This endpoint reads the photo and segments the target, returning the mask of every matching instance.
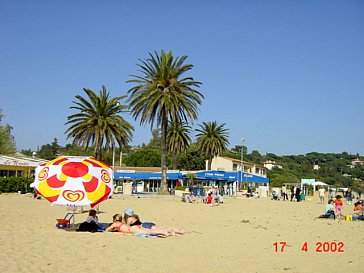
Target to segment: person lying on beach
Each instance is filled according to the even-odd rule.
[[[134,210],[130,208],[124,210],[124,221],[127,225],[132,226],[138,226],[144,229],[152,230],[156,232],[168,232],[169,236],[170,235],[182,234],[181,235],[185,234],[185,230],[180,228],[172,227],[157,226],[155,223],[149,222],[141,222],[139,216],[135,214],[134,215]]]
[[[122,222],[122,218],[123,219],[121,214],[115,214],[113,217],[113,222],[109,227],[105,229],[106,232],[110,232],[115,231],[120,232],[126,234],[152,234],[161,235],[164,237],[168,237],[169,233],[165,231],[160,231],[162,230],[155,231],[151,229],[144,229],[137,225],[133,226],[129,226],[128,224]]]

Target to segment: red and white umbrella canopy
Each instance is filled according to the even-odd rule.
[[[89,205],[93,207],[103,201],[108,199],[112,194],[114,188],[113,179],[113,172],[110,166],[92,157],[81,157],[63,156],[37,166],[35,173],[35,180],[31,186],[35,188],[36,192],[41,195],[53,204],[61,205],[84,206]]]

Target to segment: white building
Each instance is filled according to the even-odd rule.
[[[360,160],[358,159],[360,158],[355,158],[357,159],[352,160],[351,164],[354,166],[359,165],[364,165],[364,161]]]
[[[282,165],[277,164],[275,161],[271,161],[269,160],[264,163],[264,167],[269,170],[272,170],[274,168],[278,168],[282,169],[283,168]]]
[[[230,172],[238,172],[242,171],[247,173],[250,174],[257,175],[263,177],[267,177],[266,170],[264,166],[257,164],[232,158],[226,157],[215,156],[212,161],[211,168],[213,170],[223,171]],[[206,161],[206,169],[207,171],[208,161]]]
[[[47,160],[45,160],[33,157],[26,156],[20,153],[16,153],[16,154],[11,156],[7,155],[0,155],[0,177],[10,177],[14,176],[17,177],[24,176],[29,178],[33,176],[35,169],[39,164],[47,162]]]

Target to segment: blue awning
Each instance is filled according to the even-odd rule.
[[[238,172],[232,172],[218,171],[212,170],[210,171],[196,172],[195,175],[196,175],[195,179],[204,180],[222,181],[233,182],[238,180],[242,182],[259,183],[269,183],[269,179],[265,177],[258,176],[256,175]]]
[[[114,172],[114,177],[115,179],[134,180],[161,180],[161,173],[152,173],[154,172],[146,173],[139,173],[121,172]],[[167,173],[167,180],[176,180],[181,179],[183,178],[181,174],[182,173]]]
[[[209,180],[223,180],[223,181],[227,180],[226,172],[222,171],[218,171],[213,170],[211,171],[196,172],[195,174],[197,176],[195,177],[196,179]]]
[[[238,177],[238,179],[240,182],[244,182],[265,183],[269,183],[269,179],[268,178],[255,175],[245,173],[245,172],[242,173],[242,177],[241,174],[241,172],[237,172],[239,173],[235,173],[235,177]]]

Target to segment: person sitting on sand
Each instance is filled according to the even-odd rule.
[[[214,203],[218,205],[218,204],[223,203],[223,199],[222,196],[221,196],[218,188],[216,188],[213,193],[214,197]]]
[[[184,201],[188,203],[192,203],[196,204],[197,202],[195,197],[191,191],[187,196],[186,194]]]
[[[334,204],[333,200],[329,199],[331,200],[328,200],[328,203],[325,208],[325,216],[327,216],[327,218],[331,218],[335,219],[335,213],[334,209],[335,209],[333,204]]]
[[[358,215],[362,215],[363,214],[362,201],[359,201],[355,203],[354,206],[354,213]]]
[[[127,225],[132,226],[139,226],[144,229],[151,229],[156,232],[161,231],[159,232],[163,232],[167,231],[169,235],[173,235],[180,234],[182,235],[185,234],[185,230],[180,228],[172,227],[157,226],[155,223],[149,222],[141,222],[139,216],[135,214],[133,209],[129,208],[128,208],[124,210],[124,221]]]
[[[89,212],[89,216],[87,217],[86,222],[90,223],[91,222],[93,221],[94,222],[97,224],[99,224],[98,220],[97,211],[93,209],[92,208]]]
[[[212,192],[209,192],[207,197],[206,198],[206,204],[214,205],[213,204],[213,199]]]
[[[125,223],[122,222],[122,215],[120,214],[115,214],[113,217],[113,222],[109,227],[105,229],[106,232],[110,232],[115,231],[120,232],[126,234],[151,234],[160,235],[164,237],[168,237],[169,233],[165,231],[155,231],[151,229],[144,229],[137,225],[133,226],[130,226]]]
[[[82,222],[77,230],[78,231],[91,231],[89,232],[103,231],[104,229],[104,228],[102,224],[98,222],[98,218],[96,214],[97,214],[96,210],[92,209],[89,211],[89,215],[86,220],[87,221]]]
[[[334,219],[336,218],[334,209],[333,200],[329,199],[327,204],[325,208],[325,213],[319,216],[319,218]]]
[[[280,201],[279,200],[279,198],[277,192],[273,190],[272,193],[272,200]]]

